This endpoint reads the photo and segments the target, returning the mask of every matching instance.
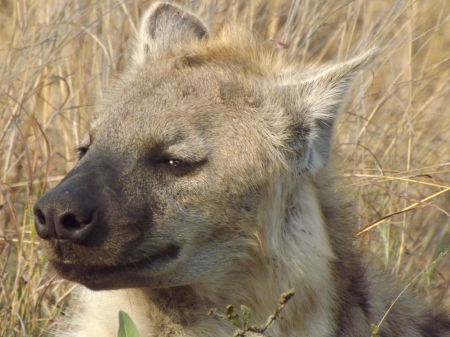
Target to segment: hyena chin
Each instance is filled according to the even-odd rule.
[[[353,78],[374,60],[376,49],[343,63],[298,69],[241,28],[226,28],[212,35],[200,19],[174,5],[156,3],[144,14],[134,48],[132,64],[104,99],[88,134],[81,143],[79,162],[59,185],[40,198],[35,205],[36,227],[51,265],[62,277],[80,284],[78,308],[75,304],[57,334],[75,336],[117,336],[119,309],[127,312],[136,324],[141,336],[202,336],[231,337],[236,329],[230,324],[207,314],[209,309],[243,304],[252,310],[254,325],[263,325],[276,306],[281,293],[294,287],[296,294],[266,333],[272,336],[322,337],[341,336],[371,336],[371,324],[378,324],[401,290],[365,265],[353,244],[352,213],[335,178],[330,156],[334,124],[338,113],[344,103]],[[409,295],[402,295],[382,322],[378,336],[450,336],[450,319],[442,312],[432,310]]]

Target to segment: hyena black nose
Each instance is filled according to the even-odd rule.
[[[81,191],[62,184],[46,193],[38,200],[33,209],[35,216],[35,223],[37,234],[43,239],[52,239],[67,240],[74,243],[83,244],[89,239],[97,221],[97,212],[91,198],[84,193],[80,193]]]

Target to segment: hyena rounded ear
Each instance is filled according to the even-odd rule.
[[[134,61],[137,66],[142,65],[146,60],[161,57],[168,53],[171,50],[175,50],[181,46],[185,46],[194,40],[199,40],[208,37],[208,30],[203,22],[194,15],[174,5],[161,2],[157,2],[150,7],[142,16],[139,30],[133,56]]]
[[[298,154],[298,166],[300,171],[307,171],[314,172],[327,165],[330,157],[335,121],[346,100],[354,78],[358,71],[368,67],[375,59],[378,54],[378,49],[374,48],[364,54],[351,60],[333,65],[324,66],[312,72],[290,81],[297,83],[280,86],[285,98],[285,109],[292,123],[291,131],[292,135],[291,142],[294,152]]]

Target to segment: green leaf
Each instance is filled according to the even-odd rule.
[[[242,322],[240,318],[230,318],[230,320],[231,324],[239,328],[243,327],[242,326]]]
[[[372,332],[371,336],[374,337],[378,335],[379,330],[379,326],[372,324],[371,325],[371,334]]]
[[[243,327],[242,326],[242,322],[239,316],[236,312],[233,305],[229,305],[226,309],[226,319],[233,325],[239,328]]]
[[[233,317],[237,314],[236,313],[234,309],[234,306],[232,305],[228,305],[226,308],[226,315],[229,317]]]
[[[245,331],[244,333],[241,329],[237,329],[239,330],[236,330],[233,336],[234,337],[243,337],[243,336],[245,337]]]
[[[123,311],[119,311],[119,324],[118,337],[139,337],[139,334],[135,324],[134,323],[128,314]]]
[[[246,332],[251,325],[252,316],[251,318],[251,312],[249,308],[243,305],[241,305],[241,310],[243,314],[244,324],[244,329]]]

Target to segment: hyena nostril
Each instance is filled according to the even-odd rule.
[[[95,227],[97,217],[97,213],[95,210],[83,209],[60,215],[59,220],[56,221],[56,230],[57,236],[61,239],[65,239],[73,243],[82,244],[88,241]]]
[[[55,229],[53,221],[53,215],[52,211],[47,208],[42,208],[35,205],[34,209],[35,221],[35,226],[36,232],[41,238],[45,239],[49,239],[53,237],[55,233]]]
[[[38,209],[37,211],[36,209],[35,215],[38,221],[41,225],[45,225],[46,224],[46,220],[45,216],[42,212],[42,211]]]
[[[64,228],[70,231],[75,230],[81,229],[88,225],[92,219],[91,215],[88,220],[79,221],[77,220],[75,215],[71,214],[65,214],[61,219],[61,223]]]

